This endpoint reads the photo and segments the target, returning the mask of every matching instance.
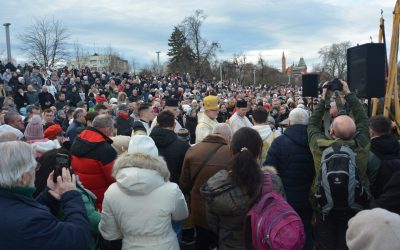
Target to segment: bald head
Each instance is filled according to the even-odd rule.
[[[355,133],[356,131],[356,126],[353,120],[353,119],[346,115],[342,115],[335,118],[331,126],[331,130],[330,134],[335,138],[346,140],[351,139]]]

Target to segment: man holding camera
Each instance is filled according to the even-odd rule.
[[[35,190],[35,176],[37,164],[32,146],[24,142],[16,141],[0,142],[0,221],[1,249],[17,249],[50,250],[54,249],[65,250],[73,249],[80,250],[90,249],[90,225],[80,193],[76,189],[75,175],[70,175],[69,170],[63,168],[60,176],[56,177],[57,182],[54,182],[54,172],[50,173],[45,190],[35,198],[31,197]],[[52,212],[56,211],[61,207],[64,215],[64,220],[57,219]]]
[[[309,120],[308,131],[309,146],[313,156],[316,175],[312,190],[313,202],[316,213],[316,243],[317,249],[347,249],[346,242],[346,233],[348,220],[367,205],[369,197],[366,171],[368,155],[370,146],[369,127],[369,120],[365,111],[354,93],[350,91],[348,84],[344,81],[335,80],[324,84],[321,99]],[[354,121],[350,116],[344,115],[337,116],[333,121],[330,128],[330,138],[325,135],[321,127],[321,123],[326,107],[326,103],[330,102],[330,94],[337,89],[341,91],[354,117]]]

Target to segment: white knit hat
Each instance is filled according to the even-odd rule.
[[[146,135],[134,135],[131,139],[129,143],[128,152],[131,153],[140,153],[149,155],[154,156],[158,156],[158,150],[152,138]]]
[[[109,102],[111,104],[117,104],[118,102],[119,101],[115,98],[111,98]]]
[[[365,210],[360,212],[348,222],[348,229],[346,235],[346,240],[349,250],[375,250],[379,249],[390,250],[396,250],[400,249],[400,215],[388,211],[380,208],[376,208],[371,210]]]

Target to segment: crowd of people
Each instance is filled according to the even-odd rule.
[[[342,90],[333,93],[326,81],[318,98],[303,97],[301,87],[286,84],[246,86],[227,81],[216,82],[194,79],[188,74],[146,75],[92,71],[88,66],[81,69],[65,67],[57,70],[49,70],[36,65],[14,65],[0,63],[0,221],[0,242],[3,249],[192,249],[200,250],[223,249],[398,249],[400,242],[400,145],[394,133],[392,120],[380,115],[369,118],[363,104],[349,88],[345,81],[341,81]],[[250,226],[255,223],[261,228],[267,228],[259,239],[259,232]]]

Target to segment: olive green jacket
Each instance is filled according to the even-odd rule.
[[[327,138],[321,126],[321,122],[325,111],[325,100],[321,100],[316,107],[309,121],[308,129],[307,133],[308,133],[309,146],[313,156],[316,175],[312,188],[312,193],[314,193],[316,189],[316,181],[319,175],[322,155],[323,150],[335,143],[352,147],[356,155],[356,164],[359,169],[360,176],[367,187],[370,185],[367,176],[367,167],[368,155],[370,147],[369,122],[369,119],[366,112],[354,93],[349,93],[345,98],[352,112],[356,126],[356,132],[352,139],[347,140]]]

